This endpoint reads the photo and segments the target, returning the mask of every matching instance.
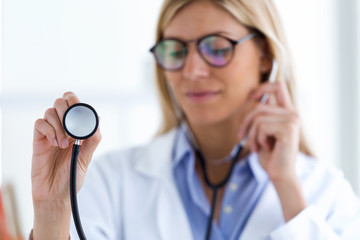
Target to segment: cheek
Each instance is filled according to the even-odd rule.
[[[165,72],[164,74],[166,82],[173,90],[176,90],[178,85],[179,85],[180,81],[180,75],[178,73],[174,72]]]
[[[227,86],[226,89],[227,97],[235,99],[236,97],[237,103],[244,102],[247,97],[253,89],[254,90],[260,84],[261,76],[259,68],[259,61],[254,57],[244,58],[246,57],[239,57],[235,58],[235,55],[233,61],[225,68],[224,68],[222,72],[219,72],[219,77],[225,81]]]
[[[260,58],[261,54],[258,48],[253,45],[250,46],[250,47],[238,49],[233,57],[232,62],[230,62],[229,67],[234,73],[238,77],[246,79],[249,81],[254,82],[260,82]]]
[[[164,75],[167,83],[170,89],[175,95],[176,100],[179,102],[180,92],[181,76],[179,73],[175,72],[165,72]]]

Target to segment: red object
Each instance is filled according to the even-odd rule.
[[[9,236],[9,232],[8,232],[5,220],[4,210],[2,198],[2,192],[0,189],[0,240],[11,240],[11,237]]]

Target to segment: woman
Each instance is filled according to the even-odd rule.
[[[92,138],[83,141],[78,170],[78,191],[84,185],[79,195],[80,214],[86,236],[91,239],[205,239],[206,235],[212,239],[359,239],[360,233],[357,227],[360,221],[360,204],[347,181],[335,170],[313,159],[301,133],[299,118],[294,107],[292,71],[288,53],[278,15],[271,1],[255,0],[229,0],[225,1],[205,0],[166,0],[161,11],[157,32],[157,43],[151,50],[157,61],[157,78],[164,120],[159,136],[146,146],[110,154],[88,167],[93,153],[101,138],[99,130]],[[75,94],[69,92],[54,102],[54,107],[47,110],[44,117],[35,123],[32,168],[32,187],[35,216],[32,237],[36,239],[68,239],[71,211],[68,188],[71,147],[60,122],[66,109],[79,101]],[[226,185],[218,190],[211,225],[207,226],[214,193],[204,179],[206,173],[210,182],[217,183],[225,179],[233,161],[236,161],[232,175]],[[275,83],[267,82],[273,66],[273,59],[278,63],[279,69]],[[233,160],[239,142],[247,136],[248,140],[240,156]],[[272,96],[264,105],[261,101],[264,94]],[[71,239],[78,238],[71,223]],[[206,172],[202,171],[202,161],[206,167]]]

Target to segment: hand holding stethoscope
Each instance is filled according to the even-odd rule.
[[[248,144],[253,152],[257,152],[259,161],[262,166],[267,173],[278,194],[281,203],[285,222],[289,221],[305,208],[307,204],[302,191],[300,183],[295,171],[296,158],[299,151],[300,131],[300,121],[291,100],[290,95],[285,83],[276,82],[278,83],[265,83],[258,87],[252,95],[253,100],[259,101],[265,93],[274,96],[276,104],[266,103],[268,104],[258,104],[244,119],[241,124],[239,136],[240,140],[247,134]]]
[[[275,84],[264,83],[256,89],[252,96],[253,100],[259,100],[264,93],[272,94],[276,99],[276,105],[268,104],[258,104],[244,119],[241,125],[239,137],[244,137],[244,133],[248,132],[248,143],[252,151],[259,153],[259,160],[262,166],[267,173],[272,181],[279,180],[291,176],[295,176],[294,168],[295,159],[298,152],[300,128],[300,123],[299,118],[293,107],[288,91],[284,83],[273,83]]]
[[[32,177],[32,193],[35,213],[34,220],[34,240],[38,236],[51,236],[58,232],[56,236],[60,239],[67,239],[69,232],[69,222],[71,213],[69,185],[70,187],[70,170],[72,150],[72,146],[75,140],[67,135],[62,124],[65,111],[71,106],[80,102],[76,95],[68,91],[60,98],[55,101],[53,108],[49,108],[45,113],[44,117],[36,121],[34,129],[33,149],[31,179]],[[82,141],[81,150],[78,157],[77,170],[77,187],[76,192],[79,191],[83,183],[86,172],[92,158],[94,152],[101,139],[101,135],[98,129],[92,137],[86,140]],[[51,211],[44,212],[44,208],[51,208]],[[47,226],[45,228],[38,229],[42,226]],[[90,123],[87,128],[92,128]],[[76,134],[85,135],[81,132]],[[53,218],[57,215],[58,219]],[[86,126],[82,123],[81,126]]]

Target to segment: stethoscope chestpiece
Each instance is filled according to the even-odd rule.
[[[69,107],[64,114],[63,119],[63,125],[66,132],[72,138],[81,140],[86,139],[92,136],[97,130],[99,123],[98,116],[94,108],[87,104],[83,103],[78,103]]]

